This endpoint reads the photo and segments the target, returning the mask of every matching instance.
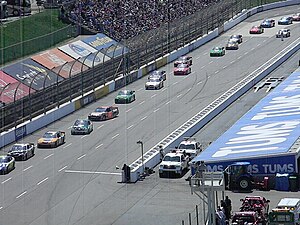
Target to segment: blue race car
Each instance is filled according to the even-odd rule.
[[[15,167],[15,161],[14,157],[10,156],[7,156],[4,155],[0,156],[0,174],[6,174],[13,170]]]
[[[279,20],[278,21],[278,25],[287,25],[292,24],[292,17],[283,17]]]
[[[261,23],[261,27],[266,28],[270,28],[275,26],[275,20],[273,19],[266,19]]]

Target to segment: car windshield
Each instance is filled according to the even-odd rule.
[[[107,109],[102,107],[101,108],[97,108],[96,107],[95,112],[105,112],[106,110]]]
[[[55,133],[52,133],[48,132],[44,134],[43,137],[44,138],[55,138]]]
[[[87,125],[87,121],[85,120],[76,120],[74,124],[75,126],[79,126],[83,125],[83,126]]]
[[[179,149],[195,149],[195,145],[193,144],[180,144],[179,147]]]
[[[0,163],[8,163],[9,161],[10,160],[6,157],[0,157]]]
[[[237,35],[233,35],[229,38],[232,39],[239,39],[239,36]]]
[[[119,91],[118,95],[130,95],[130,92],[127,90],[123,90]]]
[[[288,18],[287,17],[283,17],[283,18],[280,19],[282,20],[288,20]]]
[[[272,21],[268,20],[264,20],[263,23],[270,23]]]
[[[152,82],[160,82],[159,78],[150,78],[149,81]]]
[[[165,156],[163,161],[176,162],[180,162],[180,157],[178,156]]]
[[[14,151],[26,150],[25,146],[21,145],[14,145],[12,148],[13,152]]]
[[[160,71],[153,71],[151,75],[160,75]]]
[[[180,64],[176,67],[179,68],[187,68],[189,66],[186,64]]]
[[[232,45],[236,44],[236,41],[229,41],[228,44]]]
[[[213,49],[214,51],[218,51],[222,49],[219,47],[214,47]]]
[[[258,29],[260,27],[256,26],[253,26],[252,29]]]

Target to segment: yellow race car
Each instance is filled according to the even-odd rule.
[[[56,147],[64,143],[65,141],[65,132],[61,131],[49,131],[45,133],[42,138],[39,139],[37,145],[38,148],[47,147]]]

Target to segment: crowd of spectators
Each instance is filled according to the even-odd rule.
[[[66,14],[70,19],[86,26],[95,31],[109,33],[114,38],[118,40],[127,39],[133,37],[146,31],[157,28],[161,25],[192,14],[196,11],[205,7],[211,4],[220,1],[218,0],[78,0],[67,8]]]

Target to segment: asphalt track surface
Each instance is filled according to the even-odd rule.
[[[191,195],[188,184],[183,179],[160,179],[156,173],[135,184],[121,184],[121,170],[116,170],[116,166],[121,167],[125,163],[131,163],[141,155],[140,147],[135,143],[142,139],[146,151],[147,150],[239,81],[288,45],[300,35],[300,22],[290,25],[292,37],[282,40],[274,38],[279,26],[266,30],[264,34],[258,35],[248,35],[251,26],[258,24],[265,18],[270,17],[277,19],[282,15],[292,14],[300,11],[300,6],[294,6],[265,12],[252,17],[205,45],[190,54],[193,58],[192,74],[188,76],[172,76],[172,63],[164,68],[167,72],[167,80],[163,89],[156,91],[144,91],[146,77],[128,85],[127,89],[132,89],[136,91],[136,101],[127,105],[119,105],[120,114],[117,118],[103,122],[94,122],[94,130],[90,135],[80,136],[70,136],[70,130],[71,126],[77,118],[84,118],[98,106],[113,104],[115,92],[27,137],[23,141],[36,142],[39,137],[48,130],[62,130],[67,132],[66,143],[55,149],[37,149],[35,157],[23,162],[17,162],[15,170],[8,174],[0,177],[0,225],[19,225],[28,224],[33,225],[106,224],[134,225],[143,224],[180,224],[181,219],[185,219],[199,201],[198,197]],[[220,58],[209,58],[209,51],[214,46],[225,45],[228,38],[231,34],[243,34],[244,42],[237,51],[227,51],[225,56]],[[199,140],[205,142],[212,141],[228,128],[235,117],[230,115],[231,120],[215,128],[218,131],[199,136]],[[239,108],[234,105],[236,112],[247,112],[246,107]],[[241,105],[251,106],[255,101],[249,102],[245,100]],[[5,153],[11,146],[7,146],[4,150]]]

